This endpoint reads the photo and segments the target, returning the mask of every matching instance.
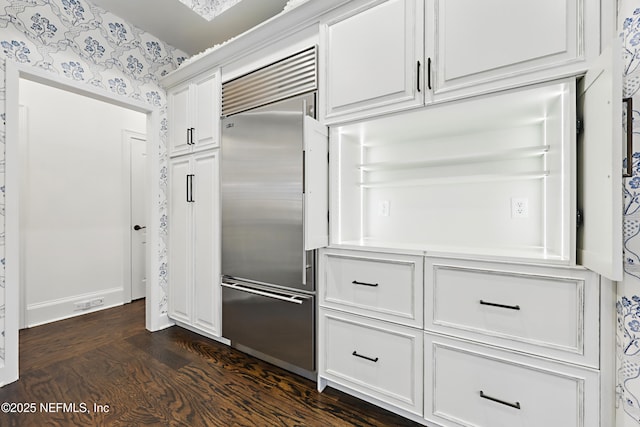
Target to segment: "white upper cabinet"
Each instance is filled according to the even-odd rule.
[[[424,103],[424,89],[420,76],[423,69],[423,29],[424,3],[420,0],[389,0],[372,2],[364,8],[357,9],[329,20],[321,26],[321,47],[324,60],[324,74],[321,101],[324,105],[323,111],[326,122],[335,121],[335,117],[348,118],[359,117],[364,112],[381,112],[418,106]]]
[[[218,70],[195,78],[184,84],[168,89],[168,98],[169,137],[168,146],[170,156],[180,155],[216,147],[219,145],[219,99],[220,75]]]
[[[543,79],[559,75],[563,71],[569,73],[579,73],[586,69],[587,59],[596,57],[599,46],[599,2],[591,0],[485,0],[480,2],[476,0],[428,0],[426,28],[427,55],[432,57],[432,83],[435,100],[480,90],[485,91],[534,79]]]
[[[485,0],[388,0],[370,2],[360,7],[326,19],[321,25],[321,52],[323,76],[321,103],[325,123],[329,124],[363,118],[431,103],[466,97],[553,79],[563,76],[583,74],[589,61],[597,57],[600,44],[600,5],[598,0]]]

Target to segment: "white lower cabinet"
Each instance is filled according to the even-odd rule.
[[[192,155],[172,159],[169,164],[169,186],[168,293],[168,314],[171,319],[188,328],[213,336],[220,336],[221,332],[220,326],[221,308],[219,230],[219,154],[217,149]]]
[[[512,263],[335,248],[320,249],[319,312],[319,389],[332,386],[428,426],[451,427],[607,427],[608,407],[613,404],[612,398],[605,395],[611,375],[601,357],[601,328],[611,326],[612,313],[601,309],[600,298],[607,295],[598,275],[583,268]],[[424,324],[411,320],[417,313],[424,313]],[[422,304],[415,304],[415,296],[424,296]]]
[[[379,319],[421,328],[423,324],[423,257],[419,256],[334,250],[323,252],[320,262],[320,269],[324,286],[319,294],[321,305]]]
[[[595,368],[599,367],[599,280],[595,273],[579,268],[555,268],[427,257],[425,261],[425,276],[427,285],[425,289],[425,329],[500,346]]]
[[[320,353],[319,358],[321,375],[326,379],[330,380],[378,400],[418,415],[422,415],[422,332],[419,330],[373,319],[320,308]]]
[[[516,353],[443,336],[425,333],[425,419],[442,426],[495,427],[582,427],[599,425],[599,375],[598,371]]]

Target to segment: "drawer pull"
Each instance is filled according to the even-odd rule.
[[[518,305],[513,306],[511,305],[507,305],[495,303],[488,302],[481,300],[480,299],[480,304],[490,306],[502,308],[514,310],[520,310],[520,306]]]
[[[377,283],[373,283],[361,282],[354,280],[353,279],[352,284],[365,286],[376,287],[380,285]]]
[[[379,359],[377,356],[374,360],[374,358],[372,358],[362,355],[358,354],[357,351],[354,350],[352,354],[354,356],[368,360],[373,362],[377,362]]]
[[[513,403],[509,402],[496,398],[487,395],[481,390],[479,393],[481,398],[482,398],[498,403],[517,409],[521,409],[520,403],[518,402]]]

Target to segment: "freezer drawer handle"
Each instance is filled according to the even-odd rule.
[[[222,286],[226,287],[240,291],[271,298],[291,303],[299,304],[303,304],[303,299],[300,299],[301,297],[293,295],[291,296],[280,295],[247,287],[241,286],[237,284],[231,284],[222,282]]]
[[[354,350],[352,354],[354,356],[367,360],[374,362],[374,363],[378,361],[379,359],[377,356],[375,359],[370,357],[358,354],[356,350]]]
[[[502,308],[514,310],[519,310],[521,309],[519,305],[511,306],[513,305],[507,305],[495,303],[488,302],[481,300],[480,299],[480,304],[490,306]]]
[[[521,409],[521,406],[519,402],[512,403],[496,398],[486,395],[481,389],[479,393],[479,394],[481,398],[482,398],[498,403],[517,409]]]
[[[376,287],[380,285],[377,283],[372,283],[362,282],[354,280],[353,279],[352,284],[365,286]]]

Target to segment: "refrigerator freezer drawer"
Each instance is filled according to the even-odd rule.
[[[222,294],[223,298],[222,327],[222,335],[231,341],[232,346],[299,374],[307,376],[315,370],[315,325],[314,320],[315,296],[284,291],[261,286],[222,282]]]

